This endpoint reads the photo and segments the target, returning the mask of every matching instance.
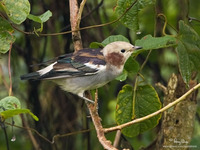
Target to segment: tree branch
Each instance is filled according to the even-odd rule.
[[[80,9],[79,9],[77,0],[71,0],[69,1],[70,5],[70,16],[71,30],[73,31],[72,34],[72,39],[74,47],[74,50],[77,51],[81,49],[82,49],[82,44],[80,32],[79,30],[78,32],[81,18],[81,16],[85,2],[87,1],[85,0],[84,0],[81,2]]]
[[[167,110],[173,106],[187,98],[187,96],[188,96],[193,92],[199,88],[200,88],[200,83],[198,84],[192,88],[187,92],[179,98],[172,102],[168,104],[168,105],[157,111],[144,117],[136,119],[132,121],[125,123],[124,124],[113,127],[108,128],[104,128],[104,132],[106,133],[117,130],[120,130],[133,124],[141,122],[157,115]]]
[[[76,32],[72,32],[72,38],[74,46],[74,50],[77,51],[82,48],[82,44],[81,37],[79,29],[80,22],[81,20],[81,16],[86,0],[83,0],[80,5],[80,9],[78,8],[78,4],[77,0],[70,0],[70,17],[71,27],[72,31],[74,31]],[[98,105],[97,100],[98,98],[97,93],[96,91],[95,100],[95,104],[89,103],[86,102],[88,108],[93,122],[97,133],[97,138],[98,136],[99,141],[105,149],[112,150],[117,150],[116,148],[112,146],[111,142],[107,140],[104,134],[104,132],[103,127],[101,123],[101,119],[98,114],[98,111],[97,107]],[[89,96],[90,100],[91,98],[90,93]],[[76,29],[77,31],[75,31]]]
[[[102,125],[101,123],[101,119],[98,114],[97,109],[98,108],[94,107],[96,106],[90,103],[87,103],[87,106],[88,108],[92,119],[97,133],[97,137],[98,137],[100,143],[101,143],[104,148],[104,149],[113,150],[117,150],[111,143],[109,140],[107,140],[104,134],[104,130]]]

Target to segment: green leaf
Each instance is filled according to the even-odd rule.
[[[50,20],[48,19],[52,16],[52,12],[48,10],[49,11],[47,11],[38,17],[41,19],[42,23],[46,22],[48,20]]]
[[[117,99],[116,112],[116,121],[118,124],[122,124],[126,122],[130,121],[130,116],[132,116],[132,109],[133,105],[132,101],[133,97],[133,90],[132,86],[128,85],[124,85],[126,86],[123,86],[122,90],[118,93]]]
[[[21,104],[19,100],[17,100],[19,99],[13,96],[8,96],[0,100],[0,112],[5,111],[3,110],[7,110],[20,109],[21,108]]]
[[[133,110],[133,90],[132,86],[129,85],[125,85],[119,93],[117,99],[116,116],[116,120],[117,124],[122,124],[128,122],[132,120],[132,115],[135,114],[136,118],[140,118],[148,115],[160,109],[161,108],[161,104],[158,96],[154,88],[150,85],[138,86],[136,91],[135,102],[135,107]],[[161,116],[162,115],[158,115],[156,116],[151,118],[140,123],[138,123],[122,129],[122,133],[127,136],[132,137],[136,136],[141,133],[150,129],[156,126]],[[132,111],[135,110],[134,112]]]
[[[125,37],[121,35],[113,35],[111,36],[110,36],[103,41],[102,44],[105,45],[106,45],[112,42],[118,41],[122,41],[129,42],[129,40]]]
[[[139,70],[140,67],[138,62],[134,59],[132,57],[128,57],[130,58],[126,61],[124,68],[128,73],[137,74]]]
[[[182,77],[184,81],[184,82],[188,84],[190,80],[192,72],[192,69],[188,53],[187,54],[187,50],[186,47],[182,44],[184,43],[178,42],[178,45],[176,50],[178,58],[178,63],[180,72]]]
[[[186,84],[188,84],[191,77],[192,71],[200,71],[200,38],[196,31],[191,28],[191,27],[187,25],[182,21],[180,21],[179,24],[179,30],[178,39],[178,45],[176,50],[178,59],[179,69],[183,79]]]
[[[0,3],[0,4],[6,13],[7,15],[10,19],[11,20],[15,23],[18,24],[20,24],[26,19],[30,12],[30,4],[28,0],[1,0]]]
[[[128,72],[124,69],[121,75],[116,78],[116,80],[122,81],[121,82],[126,80],[128,75]]]
[[[134,51],[132,55],[135,56],[136,56],[142,52],[147,50],[156,49],[169,47],[177,45],[177,43],[176,38],[168,35],[161,37],[153,37],[150,35],[146,35],[146,36],[139,40],[136,40],[135,43],[136,46],[141,46],[142,48],[143,49]]]
[[[7,20],[4,19],[0,17],[0,32],[6,31],[13,32],[14,30]]]
[[[36,35],[38,31],[41,32],[42,32],[43,28],[43,23],[47,21],[52,15],[51,11],[47,10],[49,11],[46,11],[46,12],[39,16],[37,16],[30,14],[28,16],[29,19],[39,23],[41,24],[41,27],[38,29],[34,29],[34,30],[36,33]]]
[[[16,115],[27,113],[30,115],[37,121],[39,120],[37,116],[36,116],[28,109],[21,109],[21,104],[19,100],[17,100],[19,99],[13,96],[8,96],[0,100],[0,117],[1,115],[0,119],[1,118],[4,120],[8,118],[12,117]]]
[[[0,17],[0,53],[6,53],[10,48],[10,44],[11,44],[15,41],[15,37],[12,34],[14,31],[11,25],[4,19]]]
[[[140,46],[142,46],[143,50],[147,50],[154,49],[164,48],[172,46],[175,46],[176,44],[176,38],[168,35],[161,37],[153,37],[150,35],[146,35],[146,36],[139,40],[137,40],[135,41],[135,45]]]
[[[130,58],[126,61],[123,72],[120,76],[116,78],[116,80],[123,81],[125,81],[127,79],[128,75],[128,74],[132,74],[130,75],[133,76],[137,74],[139,70],[139,64],[136,60],[131,57],[128,57]]]
[[[52,16],[52,12],[48,10],[49,11],[47,11],[41,15],[39,16],[37,16],[30,14],[28,16],[29,19],[39,23],[43,23],[47,21],[47,19],[48,21],[51,16]]]
[[[108,37],[103,41],[102,42],[102,43],[97,42],[93,42],[90,44],[90,48],[102,48],[106,46],[108,44],[112,42],[118,41],[122,41],[129,42],[129,40],[125,37],[121,35],[113,35]]]
[[[126,13],[120,20],[124,25],[130,29],[135,30],[133,31],[137,31],[139,29],[138,16],[139,11],[146,7],[146,6],[150,5],[155,4],[155,0],[138,0],[132,8],[126,12]],[[120,16],[128,9],[126,8],[128,8],[136,1],[134,0],[118,0],[117,3],[116,9],[115,10],[119,17]]]
[[[7,110],[0,113],[0,114],[3,119],[3,120],[16,116],[14,115],[24,114],[28,114],[32,116],[34,120],[35,119],[37,122],[39,120],[37,116],[36,116],[28,109],[16,109],[12,110]]]
[[[93,42],[89,44],[91,45],[88,47],[93,48],[101,48],[105,47],[105,45],[101,43],[97,42]]]

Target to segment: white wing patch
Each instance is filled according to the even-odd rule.
[[[106,66],[104,65],[96,65],[89,62],[88,63],[84,63],[84,65],[93,69],[99,70],[96,72],[96,73],[102,71],[106,69]],[[58,63],[56,62],[55,62],[50,65],[42,69],[37,71],[41,76],[46,74],[52,70],[54,65]],[[65,69],[61,69],[56,71],[73,71],[71,72],[79,71],[77,69],[67,68]],[[55,78],[54,79],[58,78],[62,78],[63,77],[61,76],[57,76],[59,77],[50,77],[51,79]],[[87,75],[94,74],[94,73],[88,73],[84,74]],[[71,76],[69,75],[68,75],[69,78]],[[64,77],[68,77],[66,76],[62,76]]]
[[[42,69],[37,71],[41,76],[49,72],[53,69],[53,67],[57,62],[54,63]]]
[[[96,65],[89,62],[88,63],[84,63],[84,65],[93,69],[97,69],[97,70],[101,71],[106,69],[106,66],[104,65]]]
[[[60,69],[56,69],[56,71],[62,71],[73,72],[77,72],[79,71],[75,68],[64,68]]]

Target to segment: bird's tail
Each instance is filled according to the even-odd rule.
[[[23,75],[20,77],[22,81],[23,80],[36,80],[40,79],[41,76],[40,75],[38,72],[33,72],[31,73],[30,73]]]

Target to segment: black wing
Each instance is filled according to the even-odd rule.
[[[100,69],[100,65],[101,67],[106,65],[101,49],[83,49],[73,54],[69,54],[63,55],[58,57],[56,61],[51,64],[43,69],[39,70],[36,72],[31,73],[21,76],[21,79],[23,80],[36,79],[34,80],[41,79],[50,79],[63,78],[79,76],[83,76],[96,74],[101,68]]]

